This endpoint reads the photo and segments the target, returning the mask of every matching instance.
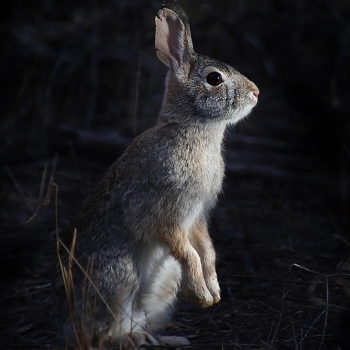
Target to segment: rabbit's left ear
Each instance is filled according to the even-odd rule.
[[[156,26],[155,43],[158,58],[168,67],[172,69],[177,76],[185,78],[187,77],[195,56],[192,41],[190,29],[187,17],[179,5],[175,8],[179,8],[181,12],[178,14],[171,9],[165,7],[159,11],[155,19]]]

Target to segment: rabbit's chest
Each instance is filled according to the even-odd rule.
[[[221,191],[222,183],[222,176],[217,174],[212,173],[207,175],[208,178],[203,183],[192,186],[192,190],[187,193],[192,192],[190,197],[184,198],[182,216],[182,226],[187,230],[194,226],[200,219],[207,218],[209,212],[211,208],[213,208],[217,200],[219,192]]]
[[[188,176],[183,178],[187,180],[187,185],[183,187],[186,191],[184,197],[184,208],[186,208],[183,219],[183,225],[186,227],[190,227],[202,216],[206,217],[211,208],[215,205],[218,195],[221,192],[224,173],[224,163],[222,157],[216,157],[215,159],[211,159],[208,157],[203,157],[198,163],[198,168],[193,167],[189,172]]]
[[[222,183],[224,175],[224,162],[220,151],[216,152],[208,152],[208,154],[204,154],[201,158],[198,163],[198,169],[193,173],[196,178],[196,182],[198,182],[198,186],[203,194],[209,198],[214,197],[221,191]]]

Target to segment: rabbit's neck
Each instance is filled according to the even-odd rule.
[[[160,118],[158,120],[157,126],[159,129],[168,130],[173,136],[173,138],[183,145],[186,144],[191,148],[200,148],[204,150],[209,149],[220,149],[222,145],[227,125],[221,122],[195,123],[184,123],[168,122]]]

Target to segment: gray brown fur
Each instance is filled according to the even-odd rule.
[[[215,269],[215,253],[207,228],[207,221],[221,191],[224,174],[224,163],[222,155],[222,145],[226,127],[237,122],[249,113],[257,101],[258,88],[252,82],[228,65],[194,53],[187,16],[175,1],[167,1],[156,17],[156,44],[157,54],[161,61],[169,67],[163,103],[156,125],[136,138],[127,150],[111,167],[77,213],[70,228],[62,234],[62,240],[69,248],[76,228],[76,244],[74,256],[88,272],[106,302],[113,311],[113,316],[77,265],[73,264],[74,302],[72,309],[75,326],[78,331],[78,339],[73,329],[68,311],[67,299],[58,271],[55,281],[63,335],[70,347],[79,347],[79,343],[92,341],[120,343],[129,348],[136,347],[146,342],[156,344],[167,343],[153,334],[169,319],[180,284],[187,299],[202,307],[208,307],[220,301],[220,290]],[[225,79],[219,86],[213,86],[207,83],[206,76],[213,71],[220,72]],[[68,255],[61,246],[59,252],[64,265],[68,266]],[[179,343],[186,343],[186,339],[179,337]]]

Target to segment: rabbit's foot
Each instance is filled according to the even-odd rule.
[[[173,347],[180,346],[182,347],[190,344],[189,340],[185,337],[167,336],[153,336],[147,332],[136,332],[128,335],[128,341],[125,347],[126,350],[136,350],[134,349],[144,350],[144,348],[141,348],[142,345],[147,345],[147,348],[154,346],[158,347],[159,346],[169,346]]]
[[[174,347],[179,346],[183,347],[190,344],[190,342],[187,338],[183,337],[173,336],[157,336],[157,338],[159,341],[160,345],[165,346],[169,346]]]
[[[215,276],[206,281],[206,283],[207,287],[213,298],[214,302],[214,303],[218,303],[221,300],[220,295],[220,289],[216,276]]]
[[[146,332],[135,332],[127,335],[127,342],[125,346],[125,350],[133,350],[137,349],[141,350],[140,346],[145,345],[152,345],[159,346],[160,344],[150,333]]]
[[[213,305],[214,304],[214,300],[211,294],[207,288],[205,287],[201,287],[188,283],[183,283],[182,285],[182,289],[185,296],[188,301],[198,305],[199,306],[203,308],[205,308]]]

